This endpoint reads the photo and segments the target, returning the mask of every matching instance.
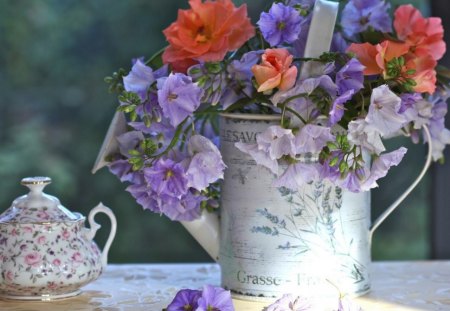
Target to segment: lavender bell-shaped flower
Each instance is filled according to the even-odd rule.
[[[383,136],[392,135],[404,126],[407,121],[405,117],[399,112],[401,107],[401,99],[395,93],[391,91],[387,85],[381,85],[372,91],[368,113],[365,119],[367,123],[376,129]]]
[[[129,92],[133,92],[137,94],[142,101],[146,99],[149,86],[155,82],[154,74],[152,69],[144,64],[141,59],[137,59],[128,75],[123,77],[123,81],[125,90]]]
[[[301,29],[302,18],[297,10],[289,6],[287,6],[281,3],[274,3],[267,14],[266,12],[261,13],[260,19],[257,24],[259,26],[265,40],[272,46],[277,46],[283,43],[292,43],[297,39]]]
[[[383,32],[390,32],[392,28],[391,26],[392,22],[388,12],[390,5],[383,0],[350,0],[343,9],[341,19],[341,23],[344,32],[348,37],[368,30],[370,26],[375,30]]]
[[[223,178],[224,170],[226,166],[223,161],[219,149],[208,139],[200,135],[195,135],[190,138],[188,145],[188,150],[192,158],[186,172],[188,181],[188,187],[191,187],[201,191],[207,188],[212,183],[219,179]]]
[[[158,100],[163,112],[164,116],[169,119],[171,124],[175,127],[179,125],[185,118],[192,115],[195,110],[199,107],[203,91],[202,89],[192,82],[192,78],[180,73],[174,73],[176,74],[171,74],[166,78],[157,79],[158,95]]]

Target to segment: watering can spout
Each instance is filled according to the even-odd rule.
[[[192,221],[182,221],[181,223],[186,229],[203,248],[216,262],[218,260],[219,252],[220,235],[219,230],[219,218],[217,213],[212,213],[204,212],[199,219]]]

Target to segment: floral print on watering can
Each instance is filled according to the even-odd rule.
[[[328,181],[318,180],[310,183],[296,191],[274,187],[274,176],[268,169],[256,164],[250,156],[242,152],[234,145],[238,142],[253,143],[257,135],[265,130],[269,125],[279,124],[279,117],[225,114],[221,120],[221,151],[227,168],[222,186],[219,261],[222,271],[222,285],[232,291],[237,298],[256,300],[278,297],[285,293],[301,293],[310,297],[335,298],[341,294],[362,295],[370,290],[370,241],[373,231],[385,217],[384,215],[371,226],[370,211],[370,192],[353,193],[345,191]],[[305,155],[301,160],[312,165],[318,160],[312,155]]]

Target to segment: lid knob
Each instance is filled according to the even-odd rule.
[[[29,188],[32,193],[35,194],[39,194],[43,192],[44,187],[51,183],[51,178],[49,177],[44,177],[38,176],[36,177],[28,177],[24,178],[21,180],[21,184]]]

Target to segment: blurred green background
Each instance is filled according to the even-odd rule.
[[[113,209],[118,219],[118,232],[110,253],[110,262],[194,262],[211,260],[208,256],[188,234],[181,225],[141,209],[124,190],[127,186],[122,184],[105,169],[93,176],[90,172],[117,104],[115,96],[109,93],[102,79],[120,67],[129,69],[131,58],[142,56],[148,57],[166,44],[161,31],[176,19],[177,8],[188,8],[187,0],[167,0],[161,1],[139,0],[118,1],[40,0],[2,0],[0,4],[0,177],[1,184],[0,212],[8,208],[13,199],[27,191],[19,183],[22,177],[40,175],[52,176],[53,182],[46,191],[60,198],[64,205],[85,215],[100,201]],[[381,226],[374,238],[373,259],[420,259],[429,257],[429,193],[430,177],[428,176],[395,214]],[[403,163],[380,183],[380,188],[373,191],[373,216],[379,215],[412,181],[419,172],[425,155],[425,146],[407,144],[409,151]],[[270,1],[246,1],[253,21],[257,21],[259,13]],[[98,221],[104,225],[95,240],[102,246],[109,231],[106,216],[98,216]],[[393,1],[397,3],[414,3],[427,15],[427,1]],[[407,139],[396,139],[389,144],[391,148],[407,143]],[[245,1],[234,1],[239,5]]]

